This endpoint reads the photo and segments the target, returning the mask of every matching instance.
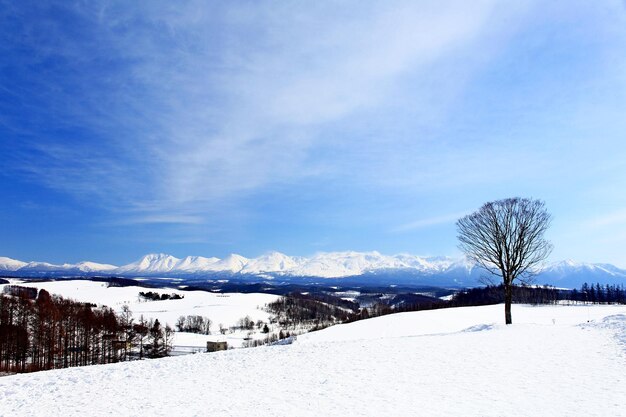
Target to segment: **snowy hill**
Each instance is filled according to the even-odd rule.
[[[56,265],[43,262],[23,262],[7,258],[0,258],[0,272],[10,276],[79,275],[98,275],[206,278],[216,274],[246,279],[258,277],[304,277],[338,279],[361,277],[368,282],[390,284],[408,284],[450,286],[478,286],[487,274],[466,260],[447,257],[422,257],[408,254],[384,255],[377,252],[361,252],[348,251],[319,253],[309,257],[293,257],[275,251],[252,259],[234,253],[222,259],[215,257],[190,256],[180,259],[167,254],[149,254],[132,263],[119,267],[113,265],[84,262],[73,264]],[[564,261],[548,265],[535,280],[538,285],[549,284],[569,288],[578,287],[584,282],[600,282],[604,284],[626,284],[626,271],[611,265]]]
[[[302,336],[292,345],[264,347],[51,371],[0,378],[0,416],[90,416],[119,415],[184,416],[211,415],[234,416],[378,416],[417,415],[440,416],[625,416],[626,384],[622,371],[626,368],[626,306],[513,306],[514,326],[501,326],[502,305],[397,314],[337,326]]]

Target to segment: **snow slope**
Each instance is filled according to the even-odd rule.
[[[509,327],[492,323],[501,321],[502,306],[487,306],[392,315],[327,329],[300,338],[292,345],[237,350],[154,360],[51,371],[0,378],[0,416],[103,416],[107,415],[196,416],[212,415],[235,416],[386,416],[409,415],[450,416],[626,416],[626,307],[543,306],[539,307],[513,306],[513,318],[519,323]]]

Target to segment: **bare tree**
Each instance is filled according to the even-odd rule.
[[[511,324],[512,285],[517,280],[524,283],[529,283],[536,269],[552,250],[552,246],[543,236],[550,224],[551,216],[546,210],[544,201],[524,198],[509,198],[484,204],[479,210],[460,219],[456,223],[460,248],[470,260],[475,262],[490,273],[502,279],[505,293],[505,323]]]
[[[177,320],[175,325],[177,330],[177,331],[181,332],[185,331],[186,320],[185,316],[181,315]]]

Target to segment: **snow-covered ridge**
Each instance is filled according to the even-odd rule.
[[[427,276],[449,275],[468,276],[477,268],[466,260],[447,257],[423,257],[407,254],[385,255],[375,251],[369,252],[343,251],[345,252],[322,252],[309,257],[293,257],[277,252],[270,252],[256,258],[247,258],[236,254],[232,254],[222,259],[215,257],[190,256],[179,258],[166,254],[149,254],[132,263],[118,267],[114,265],[85,262],[58,265],[42,262],[24,262],[0,256],[0,272],[21,275],[55,273],[86,275],[102,274],[128,276],[149,275],[198,275],[212,273],[224,273],[242,275],[272,274],[277,275],[308,277],[337,278],[375,273],[407,272]],[[626,281],[626,271],[609,264],[592,264],[566,260],[549,265],[541,271],[541,275],[559,280],[565,277],[575,275],[589,277],[602,276]]]

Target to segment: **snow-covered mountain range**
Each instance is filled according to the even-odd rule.
[[[214,257],[189,256],[181,259],[167,254],[149,254],[132,263],[119,267],[112,265],[89,262],[57,265],[41,262],[24,262],[0,256],[0,272],[41,272],[94,273],[125,276],[224,273],[248,275],[271,274],[328,278],[337,278],[362,275],[379,271],[412,270],[424,273],[436,273],[458,268],[471,272],[473,265],[463,260],[444,257],[422,257],[405,254],[391,256],[383,255],[377,252],[337,252],[319,253],[311,257],[293,257],[277,252],[271,252],[256,258],[246,258],[240,255],[232,254],[222,259]]]
[[[118,269],[117,266],[86,261],[80,262],[76,264],[63,264],[59,265],[43,262],[25,262],[5,257],[0,257],[0,273],[15,272],[27,274],[30,273],[59,273],[76,274],[107,273]]]
[[[222,259],[214,257],[189,256],[181,259],[167,254],[149,254],[132,263],[118,267],[114,265],[85,262],[57,265],[41,262],[24,262],[0,256],[0,274],[12,276],[76,275],[139,276],[157,276],[161,277],[176,276],[206,278],[217,275],[226,275],[244,278],[253,277],[307,277],[324,278],[371,277],[372,282],[376,281],[375,276],[386,277],[385,282],[401,276],[404,283],[412,279],[421,283],[448,285],[477,285],[485,273],[467,260],[447,257],[422,257],[408,254],[384,255],[377,252],[359,252],[348,251],[319,253],[310,257],[293,257],[277,252],[271,252],[256,258],[246,258],[240,255],[232,254]],[[578,286],[581,282],[626,283],[626,271],[609,264],[595,264],[576,262],[570,260],[551,264],[544,268],[537,279],[537,283],[567,286]]]

